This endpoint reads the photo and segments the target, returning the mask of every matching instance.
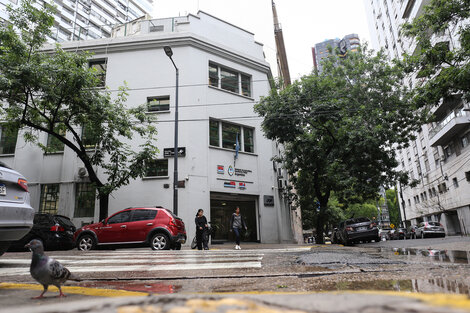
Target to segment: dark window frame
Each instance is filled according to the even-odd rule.
[[[170,96],[153,96],[151,97],[147,97],[147,113],[170,112]],[[162,103],[163,101],[167,102],[169,103]],[[152,107],[156,109],[151,109]]]
[[[19,128],[11,129],[12,128],[7,128],[4,126],[0,125],[0,155],[15,154],[18,136],[19,130]]]
[[[154,165],[146,164],[146,169],[145,176],[143,176],[147,178],[160,177],[168,177],[169,169],[168,171],[168,166],[169,164],[168,159],[155,159],[155,160],[150,161],[155,163]],[[166,164],[159,168],[158,166],[159,164],[158,163]]]
[[[96,188],[93,184],[89,183],[75,183],[75,202],[74,217],[94,217],[96,197]]]
[[[57,214],[59,205],[60,189],[60,183],[54,183],[52,184],[41,184],[40,191],[40,198],[39,213]]]
[[[104,88],[106,85],[107,64],[107,58],[102,58],[104,59],[92,59],[88,61],[88,67],[91,68],[95,68],[97,71],[96,76],[99,80],[99,85],[98,83],[97,87]]]

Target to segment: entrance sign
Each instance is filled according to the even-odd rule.
[[[174,148],[164,148],[164,157],[166,158],[170,157],[174,157]],[[178,157],[182,157],[186,156],[186,147],[178,147]]]
[[[217,173],[220,174],[224,174],[224,166],[222,165],[218,165],[217,168]]]
[[[234,172],[235,172],[234,168],[230,165],[228,168],[228,174],[231,176],[233,176]]]
[[[225,182],[224,183],[224,187],[227,188],[236,188],[236,182],[232,181],[227,181]]]

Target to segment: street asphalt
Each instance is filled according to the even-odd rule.
[[[390,241],[346,247],[339,245],[276,245],[248,244],[242,245],[243,250],[235,251],[231,245],[216,245],[209,251],[190,250],[154,252],[145,248],[133,249],[99,250],[86,253],[75,250],[46,252],[51,256],[60,261],[74,273],[83,278],[82,282],[69,282],[62,288],[67,298],[57,298],[57,288],[51,287],[44,299],[32,300],[43,288],[28,275],[30,253],[8,253],[0,258],[0,312],[75,312],[116,312],[120,313],[149,312],[228,312],[232,313],[253,312],[470,312],[470,237],[449,237],[448,238]]]

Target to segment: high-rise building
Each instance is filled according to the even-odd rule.
[[[55,41],[59,42],[75,40],[83,40],[110,37],[113,25],[122,24],[150,14],[153,8],[153,0],[54,0],[53,3],[58,10],[54,16],[55,22],[52,30],[53,32],[50,41]],[[19,5],[21,0],[0,0],[0,20],[8,20],[6,9],[7,4],[15,7]],[[41,5],[46,1],[38,0],[37,4]]]
[[[431,109],[434,116],[433,122],[423,125],[421,131],[416,134],[416,140],[411,141],[409,147],[398,151],[397,156],[399,168],[409,173],[412,179],[420,180],[416,187],[404,186],[399,187],[400,206],[401,216],[406,225],[416,225],[423,222],[432,221],[437,221],[443,224],[446,229],[447,234],[469,234],[470,228],[470,104],[465,102],[458,93],[442,100],[439,105]],[[368,17],[373,49],[384,48],[390,58],[401,58],[404,52],[414,54],[417,48],[416,42],[406,38],[400,34],[400,27],[403,23],[408,22],[421,15],[430,0],[364,0]],[[451,50],[458,45],[458,27],[453,27],[432,38],[432,43],[446,42]],[[415,85],[421,79],[414,77],[408,77],[404,83],[411,86]]]
[[[340,38],[326,40],[320,43],[315,44],[315,47],[312,48],[312,52],[314,68],[320,72],[322,71],[322,61],[330,55],[330,51],[335,51],[338,47],[340,55],[344,56],[350,51],[357,51],[360,44],[360,40],[358,34],[348,34],[342,39],[338,39]]]

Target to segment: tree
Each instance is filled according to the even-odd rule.
[[[389,213],[390,221],[390,222],[398,227],[401,225],[402,218],[400,214],[400,209],[398,201],[397,190],[395,189],[388,189],[386,191],[387,205]]]
[[[443,99],[455,94],[462,94],[463,98],[470,102],[470,25],[467,21],[470,17],[470,0],[431,0],[430,4],[424,7],[424,12],[411,22],[403,25],[402,30],[403,34],[416,42],[416,50],[404,55],[404,67],[407,73],[414,73],[423,81],[416,86],[415,100],[418,105],[436,105]],[[440,40],[440,35],[445,35],[445,41]]]
[[[382,52],[375,54],[366,48],[362,48],[356,53],[349,53],[345,59],[332,54],[324,64],[322,72],[305,76],[283,90],[272,89],[269,96],[262,99],[255,109],[264,119],[262,125],[267,137],[285,145],[283,159],[297,193],[296,200],[304,211],[312,211],[315,216],[317,235],[317,242],[323,242],[324,226],[329,216],[328,201],[333,191],[344,204],[351,199],[376,197],[380,185],[392,185],[398,180],[404,184],[408,183],[408,174],[396,170],[395,149],[408,145],[413,131],[418,130],[426,115],[424,111],[416,111],[408,95],[408,88],[402,83],[403,73],[399,68],[389,63]]]
[[[108,216],[108,200],[111,192],[129,183],[131,179],[144,175],[146,168],[145,164],[154,158],[158,151],[155,145],[155,137],[157,132],[152,120],[146,115],[144,106],[130,109],[126,109],[126,88],[121,87],[118,95],[113,99],[109,91],[97,88],[101,83],[99,73],[88,65],[90,54],[86,53],[78,54],[64,51],[57,45],[54,54],[47,54],[40,50],[50,34],[50,29],[54,22],[53,14],[55,8],[45,3],[43,9],[34,8],[34,0],[24,0],[18,9],[8,8],[9,22],[0,26],[0,119],[7,122],[2,126],[12,128],[21,126],[26,141],[37,145],[48,153],[54,145],[45,145],[40,142],[38,133],[46,133],[56,144],[63,145],[74,151],[88,172],[90,181],[96,186],[100,203],[100,220]],[[128,143],[136,134],[142,137],[142,143],[139,147],[139,151],[134,151]],[[105,180],[99,176],[96,167],[104,172]],[[87,148],[90,141],[95,144],[92,152]],[[82,134],[84,129],[87,134],[86,139]]]

